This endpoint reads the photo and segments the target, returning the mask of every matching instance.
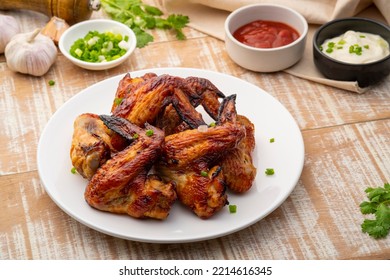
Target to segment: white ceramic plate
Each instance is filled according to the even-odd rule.
[[[196,76],[207,78],[227,95],[236,94],[237,113],[245,115],[255,124],[256,148],[254,152],[254,163],[258,170],[254,184],[249,192],[242,195],[228,193],[230,203],[237,205],[237,213],[230,214],[227,206],[209,220],[201,220],[177,201],[173,207],[169,216],[165,221],[149,220],[138,220],[126,215],[121,215],[104,212],[92,208],[84,201],[84,192],[87,182],[80,175],[71,173],[72,166],[69,154],[73,129],[73,122],[79,114],[89,112],[99,114],[109,114],[118,83],[124,74],[100,82],[84,90],[66,102],[52,117],[46,126],[39,141],[37,159],[40,178],[48,194],[61,209],[78,221],[100,232],[117,237],[131,240],[156,243],[173,243],[199,241],[223,236],[245,228],[260,220],[281,205],[293,190],[299,179],[304,164],[304,146],[301,133],[294,119],[281,103],[264,91],[254,85],[232,76],[204,70],[183,68],[155,68],[130,73],[134,78],[148,72],[174,75],[183,77]],[[275,174],[267,177],[264,172],[266,168],[274,168]],[[276,142],[270,143],[270,138],[274,138]]]

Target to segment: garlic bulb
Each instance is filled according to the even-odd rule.
[[[7,65],[11,70],[18,72],[35,76],[41,76],[45,74],[55,62],[57,55],[57,48],[51,39],[39,33],[41,31],[38,29],[29,33],[16,34],[7,45],[5,49],[5,54]]]
[[[13,36],[20,32],[19,26],[18,23],[14,17],[0,14],[0,54],[4,53],[4,51],[6,46]]]

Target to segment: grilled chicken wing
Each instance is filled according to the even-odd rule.
[[[85,113],[77,117],[74,122],[74,129],[70,151],[70,155],[73,166],[76,168],[77,172],[87,179],[91,179],[97,170],[106,160],[110,158],[112,153],[115,153],[121,150],[128,145],[127,141],[112,131],[107,128],[97,115],[89,113]]]
[[[168,75],[161,75],[148,79],[143,82],[132,91],[122,101],[112,112],[113,115],[124,118],[136,125],[142,126],[146,123],[153,124],[161,111],[169,102],[176,84],[176,78]]]
[[[207,113],[216,121],[218,117],[218,112],[220,107],[220,103],[218,98],[225,98],[225,95],[213,84],[207,79],[202,78],[198,77],[188,77],[184,79],[185,88],[188,95],[193,106],[196,107],[199,105],[202,105]]]
[[[240,142],[237,147],[225,155],[221,162],[221,166],[224,172],[226,182],[229,188],[230,189],[235,192],[242,193],[248,191],[251,187],[255,178],[256,174],[256,167],[253,165],[252,154],[255,147],[254,126],[249,119],[241,115],[237,115],[237,121],[245,126],[246,135]]]
[[[157,76],[155,73],[147,73],[144,75],[140,77],[135,77],[133,78],[128,72],[120,81],[114,98],[111,110],[111,112],[113,112],[123,99],[127,98],[130,95],[143,83],[147,80],[148,80]]]
[[[186,100],[183,100],[185,94],[193,108],[202,105],[206,112],[215,120],[217,120],[220,103],[218,99],[226,97],[221,91],[207,79],[196,77],[188,77],[184,79],[180,79],[180,87],[172,103],[173,106],[169,106],[165,109],[162,117],[158,118],[157,126],[163,129],[167,135],[168,135],[183,131],[188,129],[197,127],[204,124],[201,115],[194,110],[188,110],[188,104]],[[193,118],[195,114],[195,120]]]
[[[114,104],[112,107],[112,114],[121,117],[125,118],[137,125],[141,126],[145,123],[155,124],[163,114],[165,107],[171,104],[179,116],[178,120],[181,119],[177,126],[184,120],[192,129],[205,124],[203,120],[202,115],[195,110],[198,105],[202,105],[212,118],[216,119],[218,111],[219,103],[218,98],[222,98],[225,96],[211,82],[206,79],[195,77],[181,78],[176,76],[166,75],[157,76],[152,74],[147,74],[139,78],[131,78],[129,73],[120,81]],[[172,127],[167,129],[173,129]]]
[[[232,95],[224,99],[221,105],[221,109],[220,125],[208,128],[207,131],[196,129],[187,130],[176,134],[170,135],[165,138],[165,143],[161,160],[155,168],[165,180],[171,180],[175,182],[177,194],[180,201],[185,205],[192,209],[195,214],[202,218],[208,218],[218,211],[227,203],[226,186],[222,169],[216,163],[227,153],[236,147],[240,141],[245,135],[245,128],[239,123],[235,121],[236,114],[234,105],[236,96]]]
[[[214,166],[206,171],[200,171],[196,168],[184,170],[173,170],[166,167],[167,166],[159,165],[159,174],[163,176],[166,180],[174,182],[176,187],[176,191],[178,198],[184,205],[188,207],[200,218],[205,219],[209,218],[212,216],[227,204],[226,183],[225,185],[224,176],[222,170],[219,166]]]
[[[162,131],[148,124],[144,130],[124,119],[111,116],[101,116],[102,120],[113,130],[129,139],[136,138],[132,144],[116,154],[99,168],[88,184],[85,193],[85,198],[89,205],[100,210],[110,212],[127,214],[136,218],[143,218],[148,217],[158,219],[164,219],[168,216],[171,206],[176,199],[176,194],[172,183],[165,183],[161,181],[157,175],[148,175],[149,170],[158,157],[160,153],[164,140],[164,135]]]

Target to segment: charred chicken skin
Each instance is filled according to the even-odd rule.
[[[225,154],[235,148],[245,135],[245,127],[236,121],[235,100],[235,94],[224,99],[221,105],[219,124],[204,131],[199,129],[193,129],[174,134],[166,137],[162,156],[160,161],[155,168],[165,180],[175,182],[178,198],[183,204],[187,206],[198,216],[205,219],[210,217],[221,209],[227,203],[226,186],[223,169],[217,164]]]
[[[225,96],[218,88],[207,79],[196,77],[188,77],[183,79],[186,89],[192,104],[195,107],[202,105],[206,112],[215,120],[217,120],[219,111],[220,105],[218,98],[224,98]]]
[[[158,219],[164,219],[168,216],[170,208],[176,199],[176,194],[172,183],[165,183],[161,181],[157,175],[147,175],[153,164],[159,156],[164,140],[164,135],[162,131],[157,128],[147,124],[144,130],[124,119],[111,116],[101,116],[101,118],[108,127],[133,142],[123,150],[117,153],[110,159],[105,162],[96,172],[88,184],[85,191],[85,198],[88,204],[93,207],[100,210],[115,213],[127,214],[136,218],[143,218],[148,217]]]

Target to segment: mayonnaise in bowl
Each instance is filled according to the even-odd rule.
[[[380,36],[378,35],[364,32],[360,32],[349,30],[341,35],[324,41],[324,43],[320,46],[320,50],[329,57],[342,62],[354,64],[362,64],[374,62],[386,57],[390,54],[389,43]]]

